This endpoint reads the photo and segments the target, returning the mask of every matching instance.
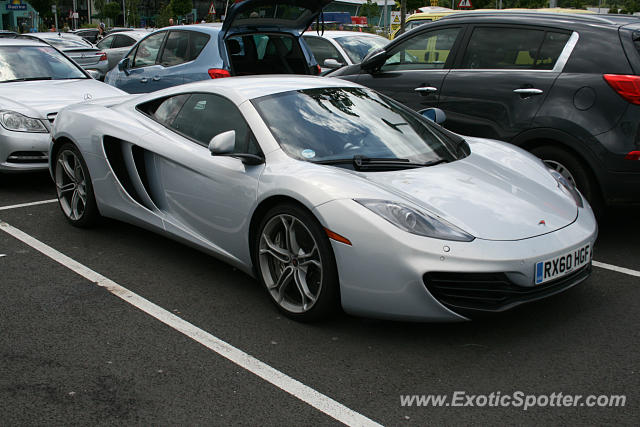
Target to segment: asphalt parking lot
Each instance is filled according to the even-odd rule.
[[[363,424],[373,422],[388,425],[490,424],[635,425],[640,417],[640,281],[639,208],[614,209],[601,225],[594,260],[623,270],[597,264],[587,282],[553,298],[523,306],[499,316],[462,324],[415,324],[364,319],[341,315],[328,323],[299,324],[280,316],[256,281],[209,256],[145,230],[111,220],[88,232],[68,226],[56,203],[30,204],[53,199],[56,191],[47,174],[0,176],[0,238],[0,412],[2,425],[111,424],[298,425]],[[513,407],[477,406],[402,407],[401,395],[450,395],[462,391],[468,395],[511,394],[519,390],[528,395],[626,395],[625,407]],[[69,269],[71,260],[128,290],[93,281]],[[65,266],[34,248],[46,245],[69,257]],[[32,238],[32,246],[14,237],[6,224]],[[135,305],[138,298],[156,305],[143,311]],[[181,319],[187,322],[186,332],[175,329]],[[220,355],[239,358],[240,366]]]

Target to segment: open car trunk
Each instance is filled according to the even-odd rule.
[[[230,35],[226,39],[227,50],[230,58],[232,75],[279,74],[311,74],[308,64],[298,40],[292,34],[271,32],[253,32],[249,34]]]

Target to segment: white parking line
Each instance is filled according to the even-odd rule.
[[[342,423],[352,426],[381,426],[372,420],[294,379],[226,342],[195,326],[94,271],[16,228],[0,220],[0,229],[99,286],[103,287],[116,296],[160,321],[194,340],[241,367]]]
[[[44,204],[55,203],[59,200],[55,199],[50,199],[48,200],[38,201],[34,202],[19,204],[7,206],[0,206],[0,211],[4,210],[8,210],[25,207],[34,206]]]
[[[597,267],[606,269],[633,276],[638,277],[640,277],[640,271],[638,271],[630,269],[609,264],[596,261],[593,261],[592,264]]]

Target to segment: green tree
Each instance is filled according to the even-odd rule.
[[[171,0],[169,4],[171,9],[173,13],[176,17],[185,15],[191,12],[193,8],[193,4],[192,0]]]
[[[95,8],[94,15],[102,19],[103,18],[105,17],[104,13],[104,9],[106,4],[106,0],[94,0],[94,6]]]
[[[103,16],[112,20],[112,22],[115,22],[115,20],[121,13],[121,7],[120,3],[116,2],[111,2],[104,5],[102,11],[101,11]]]
[[[377,4],[373,3],[371,0],[367,0],[367,3],[363,4],[360,9],[359,13],[361,16],[365,16],[368,18],[368,22],[372,21],[373,19],[378,17],[380,14],[380,10]]]
[[[139,10],[140,0],[126,0],[126,7],[127,17],[126,21],[129,26],[137,27],[140,21],[140,17]]]

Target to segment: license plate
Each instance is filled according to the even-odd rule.
[[[536,263],[535,284],[541,284],[551,280],[557,279],[577,270],[590,262],[591,256],[591,249],[589,244],[585,245],[560,256]]]

